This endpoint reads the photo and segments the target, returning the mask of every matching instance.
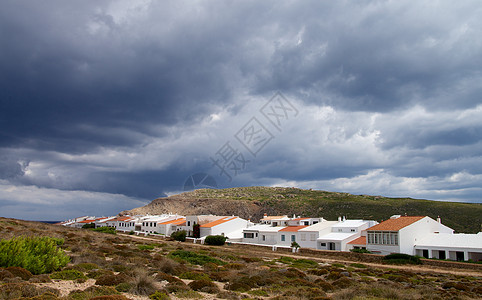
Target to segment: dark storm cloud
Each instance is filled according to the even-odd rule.
[[[114,205],[116,197],[122,197],[123,207],[180,190],[189,175],[199,172],[214,174],[221,186],[285,185],[353,192],[434,198],[475,200],[480,186],[482,125],[480,108],[482,56],[480,9],[478,2],[448,3],[391,1],[335,2],[231,2],[217,1],[190,3],[175,1],[86,1],[75,3],[60,1],[39,2],[5,1],[0,10],[0,177],[6,192],[0,196],[2,211],[10,210],[19,217],[25,204],[18,195],[36,194],[40,199],[35,207],[41,212],[51,203],[60,203],[59,198],[105,199],[105,205]],[[276,91],[282,91],[300,110],[300,117],[290,122],[232,183],[219,175],[209,158],[251,118],[259,115],[259,109]],[[71,212],[66,203],[61,209]]]

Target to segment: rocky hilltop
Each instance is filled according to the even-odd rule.
[[[433,201],[408,198],[391,198],[379,196],[355,195],[344,193],[276,187],[244,187],[240,188],[218,189],[202,189],[153,200],[150,204],[121,213],[122,215],[176,213],[183,215],[200,214],[235,215],[256,221],[265,213],[270,215],[293,214],[304,216],[322,217],[333,220],[341,216],[353,219],[373,219],[379,221],[384,220],[395,214],[420,215],[427,215],[435,219],[440,216],[444,224],[454,229],[458,232],[475,233],[480,231],[482,218],[482,204]]]

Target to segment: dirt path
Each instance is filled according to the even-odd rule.
[[[319,257],[311,255],[304,255],[300,253],[294,254],[290,254],[273,251],[267,247],[266,251],[249,249],[250,248],[239,245],[226,246],[221,249],[232,253],[237,253],[241,252],[245,255],[255,257],[279,258],[280,256],[296,258],[301,258],[310,259],[319,262],[342,263],[346,264],[355,263],[361,263],[364,265],[381,269],[393,269],[404,270],[414,272],[434,273],[445,274],[451,274],[465,276],[473,276],[482,277],[482,272],[476,270],[448,268],[444,268],[432,266],[416,265],[388,265],[376,263],[356,261],[330,257],[331,258],[323,257]],[[164,239],[120,234],[123,236],[144,240],[159,242],[162,241],[166,241]],[[200,248],[204,249],[214,247],[200,244],[186,243],[182,243],[183,246],[195,248]]]

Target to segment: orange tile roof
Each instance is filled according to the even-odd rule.
[[[291,220],[296,221],[309,219],[311,218],[295,218],[297,219],[293,219]]]
[[[278,231],[291,232],[296,232],[301,229],[304,228],[309,227],[307,226],[290,226],[286,227]]]
[[[91,223],[96,221],[94,220],[83,220],[81,221],[77,222],[79,223]]]
[[[226,222],[229,221],[236,219],[238,217],[226,217],[219,219],[215,221],[204,224],[199,227],[206,228],[210,228]]]
[[[347,243],[347,244],[362,245],[366,245],[366,236],[361,236],[354,240]]]
[[[184,223],[177,224],[175,225],[182,226],[186,226],[186,221],[182,222]]]
[[[168,224],[181,225],[179,224],[185,223],[185,218],[178,218],[180,219],[169,220],[171,221],[160,222],[159,224],[163,225]]]
[[[115,218],[111,221],[129,221],[134,219],[130,217],[117,217],[119,218]]]
[[[371,227],[366,230],[375,231],[397,231],[418,221],[424,218],[424,216],[401,216],[395,219],[389,219]]]

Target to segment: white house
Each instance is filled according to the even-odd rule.
[[[175,219],[177,219],[177,215],[164,214],[162,215],[150,216],[141,220],[142,221],[141,226],[141,230],[139,231],[146,233],[160,233],[158,224],[167,221]]]
[[[328,221],[324,220],[320,222],[304,228],[298,230],[298,237],[297,242],[301,248],[308,248],[317,249],[317,240],[320,236],[325,234],[331,232],[331,227],[339,222],[336,221]]]
[[[261,231],[273,228],[271,225],[267,224],[257,224],[243,229],[243,235],[242,242],[245,243],[251,243],[256,244],[261,243],[260,240],[261,239],[260,232]]]
[[[275,227],[278,226],[287,226],[290,219],[287,215],[279,216],[269,216],[266,214],[264,214],[264,216],[260,221],[261,224],[267,224]]]
[[[278,236],[278,232],[283,229],[287,227],[283,226],[275,226],[277,227],[272,226],[268,226],[268,227],[259,229],[259,236],[258,243],[261,244],[270,245],[274,245],[278,244],[278,240],[279,240]]]
[[[431,233],[417,240],[414,247],[416,255],[428,258],[447,259],[461,261],[471,260],[474,261],[482,261],[482,231],[477,234],[461,234],[439,233]]]
[[[324,221],[324,219],[323,218],[319,218],[297,217],[296,219],[296,217],[289,220],[288,219],[287,225],[290,226],[309,226]]]
[[[302,229],[308,227],[306,226],[288,226],[278,231],[278,236],[277,245],[284,246],[291,246],[292,242],[298,242],[299,240],[298,238],[297,240],[298,232],[298,231]]]
[[[122,216],[114,219],[116,222],[115,226],[118,231],[128,232],[136,230],[135,229],[135,223],[137,219],[136,217],[126,216]]]
[[[172,232],[176,231],[177,226],[185,223],[186,221],[187,220],[183,217],[179,216],[176,220],[176,218],[171,220],[158,222],[158,233],[162,235],[169,236],[170,236]]]
[[[367,229],[366,249],[374,253],[381,254],[402,253],[415,255],[415,245],[432,234],[437,233],[442,233],[453,234],[453,229],[441,224],[440,219],[438,221],[426,216],[403,216],[395,215],[389,219]]]
[[[325,234],[320,236],[317,240],[317,249],[327,250],[348,251],[349,247],[347,243],[361,236],[362,231],[377,224],[377,221],[355,220],[346,220],[344,218],[342,222],[338,222],[331,227],[331,232]]]
[[[95,221],[95,226],[96,228],[100,227],[104,227],[108,226],[107,222],[115,218],[115,216],[111,216],[109,217],[105,217],[97,218]]]
[[[194,225],[199,224],[200,226],[211,222],[217,221],[217,220],[225,218],[226,216],[205,215],[192,215],[190,216],[186,216],[186,224],[180,228],[178,229],[183,230],[185,230],[188,236],[193,236],[193,231]]]
[[[238,231],[242,228],[248,227],[249,221],[236,216],[229,217],[223,217],[217,220],[207,223],[200,225],[200,238],[210,235],[220,235],[224,236],[229,237],[229,234]]]

